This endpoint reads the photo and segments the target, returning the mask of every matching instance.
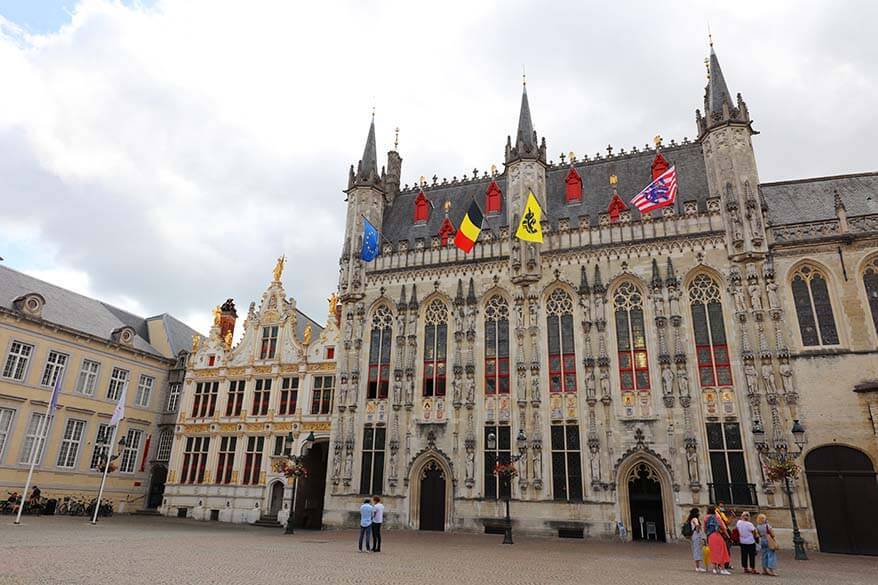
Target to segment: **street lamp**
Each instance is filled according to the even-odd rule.
[[[504,539],[502,544],[514,544],[512,536],[512,522],[510,514],[511,485],[514,469],[513,464],[517,462],[524,456],[527,449],[527,438],[523,429],[520,429],[516,438],[517,454],[510,454],[510,469],[499,478],[507,485],[508,489],[504,495],[505,507],[504,530]],[[487,438],[487,446],[490,451],[496,450],[497,444],[497,437],[492,431]]]
[[[777,442],[772,452],[764,442],[764,431],[761,438],[763,447],[760,451],[773,463],[771,469],[777,470],[772,475],[776,478],[782,478],[784,482],[784,491],[786,492],[793,531],[794,556],[796,560],[808,560],[805,548],[805,542],[801,535],[798,524],[793,499],[793,490],[792,481],[797,475],[794,465],[795,460],[802,454],[805,444],[805,429],[797,418],[793,423],[791,431],[797,451],[791,452],[785,442]],[[755,424],[753,432],[758,444],[760,439],[757,435]]]
[[[293,455],[292,450],[295,438],[292,432],[288,433],[286,439],[284,455],[290,465],[284,469],[289,471],[289,476],[294,477],[293,491],[291,497],[289,514],[285,530],[285,534],[294,534],[294,519],[298,482],[300,476],[307,474],[307,470],[303,465],[304,460],[313,445],[315,441],[313,431],[309,433],[302,446],[300,455]]]

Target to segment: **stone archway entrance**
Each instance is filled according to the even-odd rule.
[[[317,530],[322,529],[322,519],[324,503],[329,446],[328,440],[321,439],[316,441],[307,454],[303,463],[308,470],[308,477],[299,479],[296,497],[294,522],[296,527]]]
[[[162,505],[167,475],[167,467],[162,464],[157,464],[152,469],[149,488],[146,505],[146,509],[155,509]]]
[[[445,513],[446,481],[445,472],[434,459],[425,465],[420,474],[419,529],[430,531],[445,531]]]
[[[276,517],[279,511],[282,509],[284,496],[284,483],[279,481],[272,483],[271,487],[269,501],[269,508],[268,515]]]
[[[645,462],[640,462],[632,467],[627,479],[631,524],[631,534],[633,540],[642,540],[665,541],[665,526],[661,480],[654,468]]]

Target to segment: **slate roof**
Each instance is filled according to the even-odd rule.
[[[301,311],[296,309],[297,314],[296,327],[296,336],[298,339],[302,339],[306,325],[310,323],[312,326],[312,336],[315,340],[320,334],[324,328],[324,327],[319,324]]]
[[[45,303],[42,313],[43,320],[102,339],[111,340],[111,332],[126,325],[133,328],[137,334],[134,340],[133,347],[138,350],[158,356],[165,357],[161,352],[150,344],[147,326],[148,320],[98,300],[87,297],[22,273],[4,266],[0,266],[0,307],[15,311],[13,301],[20,296],[30,293],[38,293],[44,297]],[[176,352],[190,347],[192,336],[198,333],[169,315],[165,314],[152,318],[163,318],[168,326],[168,332],[172,349]]]
[[[872,214],[878,214],[878,172],[866,173],[766,183],[760,185],[762,195],[768,208],[768,220],[773,225],[782,225],[836,219],[834,196],[838,192],[849,217]]]
[[[606,213],[613,194],[613,188],[609,183],[610,175],[615,174],[619,180],[616,187],[621,198],[627,203],[652,180],[651,166],[656,152],[651,150],[588,161],[581,161],[573,165],[584,181],[581,203],[567,204],[565,200],[565,181],[570,165],[556,165],[546,169],[547,206],[543,216],[555,230],[559,219],[568,218],[571,226],[578,225],[579,215],[589,215],[591,225],[598,225],[599,214]],[[447,200],[452,204],[449,214],[450,220],[456,229],[473,199],[485,210],[485,193],[491,181],[490,177],[464,183],[425,187],[424,193],[433,206],[427,224],[414,225],[414,202],[419,189],[400,192],[385,212],[382,230],[384,239],[393,242],[407,240],[412,244],[417,237],[428,239],[437,235],[445,215],[443,207]],[[706,201],[709,197],[704,158],[700,142],[664,147],[661,152],[671,165],[676,165],[678,180],[678,210],[682,210],[682,202],[697,201],[699,210],[706,211]],[[484,228],[495,230],[506,225],[506,174],[495,177],[503,195],[501,213],[494,215],[485,215]],[[634,220],[641,216],[635,207],[630,206]]]

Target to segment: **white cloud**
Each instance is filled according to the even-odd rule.
[[[876,102],[876,43],[847,20],[876,20],[872,4],[737,3],[726,8],[713,3],[617,4],[494,2],[219,2],[215,0],[160,1],[148,9],[102,0],[84,0],[77,5],[70,23],[54,34],[32,35],[0,18],[0,197],[3,203],[0,243],[12,247],[11,266],[36,270],[58,283],[149,313],[170,311],[206,330],[210,308],[232,295],[243,308],[265,288],[276,256],[284,252],[292,260],[284,281],[302,309],[319,318],[325,313],[324,299],[335,283],[344,216],[343,193],[348,167],[361,154],[371,106],[377,105],[379,149],[387,150],[399,124],[404,183],[423,175],[459,175],[500,163],[506,136],[515,131],[521,64],[527,65],[533,118],[551,153],[603,151],[608,142],[620,147],[648,143],[657,132],[669,138],[694,137],[694,109],[702,104],[706,20],[710,17],[724,71],[733,91],[742,91],[762,135],[756,140],[762,180],[874,169],[869,139],[878,133],[871,105]],[[27,233],[27,252],[16,241],[12,229]]]

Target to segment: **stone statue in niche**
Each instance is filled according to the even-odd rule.
[[[587,369],[586,378],[586,393],[587,399],[594,399],[596,395],[596,382],[594,372],[594,368],[592,367]]]
[[[665,318],[665,302],[662,294],[660,290],[656,290],[653,295],[653,299],[655,308],[655,313],[657,318]]]
[[[729,207],[729,212],[732,226],[733,240],[735,241],[739,241],[743,240],[743,226],[737,205]]]
[[[454,403],[460,403],[462,399],[462,393],[461,388],[462,382],[458,376],[455,376],[452,380],[452,399]]]
[[[390,478],[396,478],[396,473],[398,454],[398,448],[391,448],[390,459],[389,463],[390,471]]]
[[[468,483],[472,483],[474,479],[475,459],[475,453],[471,450],[467,450],[466,455],[465,468],[466,478],[465,478]]]
[[[397,331],[398,335],[403,336],[405,333],[406,315],[405,311],[399,311],[396,318],[397,324]]]
[[[750,361],[744,364],[744,370],[745,378],[749,395],[755,395],[758,391],[757,385],[758,373],[755,367]]]
[[[455,331],[464,331],[464,307],[454,308],[453,313],[455,321]]]
[[[476,327],[476,316],[477,310],[475,305],[468,305],[466,308],[466,321],[467,331],[475,331]]]
[[[405,390],[405,404],[410,407],[413,403],[414,386],[414,382],[412,377],[408,377],[406,381]]]
[[[535,298],[531,298],[528,302],[529,326],[535,328],[539,327],[538,316],[538,309],[539,309],[537,300]]]
[[[767,394],[774,394],[777,392],[775,380],[772,366],[770,362],[766,362],[761,365],[761,372]]]
[[[344,338],[346,342],[350,342],[352,340],[354,327],[353,324],[353,313],[349,311],[346,317],[346,323],[344,329]]]
[[[517,382],[517,400],[520,402],[525,402],[527,399],[527,379],[525,374],[520,370]]]
[[[353,449],[347,449],[345,456],[344,476],[349,479],[352,475],[353,463]]]
[[[600,460],[598,447],[598,443],[594,442],[595,447],[591,447],[591,441],[590,443],[590,455],[589,460],[590,468],[590,472],[592,483],[597,483],[601,481],[600,472]]]
[[[699,482],[699,476],[697,456],[697,451],[694,445],[687,446],[686,451],[687,470],[690,483],[694,484]]]
[[[730,285],[730,291],[732,295],[734,300],[735,308],[736,312],[741,313],[745,313],[747,309],[744,294],[742,288],[739,284],[734,283]]]
[[[532,371],[531,379],[530,383],[531,397],[531,401],[536,403],[540,402],[540,387],[539,372],[535,371]]]
[[[528,260],[527,260],[529,269],[530,268],[536,267],[537,255],[536,247],[532,242],[527,245]]]
[[[340,453],[337,449],[333,458],[333,466],[332,477],[337,479],[340,475],[341,471],[341,458]]]
[[[537,484],[541,483],[542,479],[542,453],[540,448],[534,448],[530,451],[532,452],[532,456],[533,478],[535,483]]]
[[[587,296],[584,295],[580,297],[579,302],[583,316],[583,321],[587,322],[591,322],[591,312],[590,301]]]
[[[408,323],[406,327],[406,334],[409,336],[417,336],[417,323],[418,317],[417,310],[413,309],[408,312]]]
[[[780,304],[778,290],[778,286],[775,282],[771,281],[766,284],[767,293],[769,309],[772,310],[776,310],[780,309]]]
[[[363,338],[364,323],[365,319],[359,315],[355,320],[355,327],[354,340],[362,340]]]
[[[402,391],[402,383],[401,379],[397,378],[394,382],[393,387],[393,404],[400,404],[401,397]]]
[[[779,372],[781,377],[782,387],[785,394],[791,394],[795,392],[793,382],[793,371],[788,361],[785,358],[779,365]]]
[[[662,388],[664,396],[672,395],[673,393],[674,374],[669,366],[666,366],[662,371],[661,377],[662,381]]]
[[[680,304],[679,306],[680,293],[676,287],[670,287],[668,293],[670,308],[670,313],[672,317],[680,315]]]
[[[606,368],[601,368],[600,373],[600,383],[602,395],[604,397],[609,397],[611,394],[610,389],[610,385],[609,374]]]
[[[474,404],[475,386],[475,382],[474,378],[470,377],[467,381],[466,402],[470,404]]]
[[[758,213],[754,210],[747,213],[748,218],[751,232],[753,237],[757,239],[761,239],[761,224],[759,220]]]
[[[594,297],[595,308],[595,312],[594,316],[596,321],[604,321],[604,304],[605,300],[602,295],[599,294]]]
[[[688,375],[685,366],[678,369],[677,376],[677,385],[680,396],[689,396],[690,394]]]
[[[750,296],[751,306],[754,311],[761,311],[763,308],[761,293],[761,288],[758,283],[753,283],[748,286]]]

